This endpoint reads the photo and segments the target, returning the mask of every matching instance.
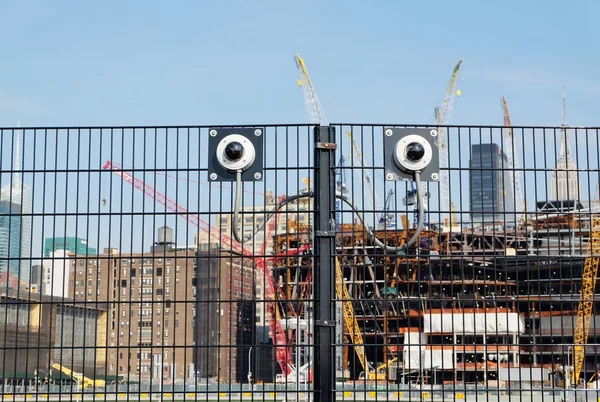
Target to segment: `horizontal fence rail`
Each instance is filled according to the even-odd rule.
[[[130,127],[0,128],[0,399],[5,400],[312,400],[328,402],[338,400],[598,400],[600,361],[597,278],[600,249],[600,128],[576,127],[425,126],[342,124],[328,126],[298,125]]]

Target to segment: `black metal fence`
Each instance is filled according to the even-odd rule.
[[[244,176],[240,187],[235,181],[221,182],[212,174],[218,161],[209,139],[229,130],[247,133],[240,127],[129,127],[5,128],[0,130],[0,391],[3,400],[99,399],[104,400],[373,400],[548,399],[597,398],[599,357],[595,282],[600,244],[593,229],[598,225],[599,129],[566,127],[421,127],[400,125],[336,124],[328,127],[264,125],[250,127],[249,134],[262,137],[257,155],[264,167]],[[395,180],[393,139],[413,131],[435,145],[434,173],[424,170],[420,187],[412,180]],[[234,239],[236,227],[246,240],[241,244]]]

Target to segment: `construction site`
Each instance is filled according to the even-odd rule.
[[[512,192],[490,210],[472,208],[470,221],[457,221],[454,212],[437,215],[444,218],[425,225],[416,242],[404,252],[394,255],[376,244],[362,222],[340,224],[342,212],[339,203],[336,207],[336,290],[338,319],[336,326],[336,370],[338,380],[380,384],[477,385],[501,389],[527,387],[572,387],[596,388],[598,365],[596,328],[593,313],[597,307],[594,300],[600,242],[597,199],[582,206],[577,170],[570,152],[566,121],[560,132],[560,152],[552,178],[552,195],[536,204],[535,210],[527,210],[510,117],[506,100],[502,98],[504,147],[500,164],[471,160],[470,167],[490,168],[471,174],[471,186],[480,185],[484,194],[485,181],[508,181],[507,188]],[[312,293],[311,225],[294,222],[287,217],[289,232],[275,235],[274,255],[289,255],[274,261],[272,269],[263,271],[274,289],[266,293],[266,300],[275,300],[269,310],[279,366],[278,382],[312,382],[311,361]],[[362,169],[365,198],[371,203],[364,208],[382,212],[373,233],[385,246],[400,247],[414,234],[416,225],[409,221],[409,213],[390,213],[389,202],[395,191],[389,190],[385,206],[381,206],[368,169]],[[435,110],[441,169],[449,166],[443,127],[451,113],[454,97],[461,95],[456,82],[462,60],[456,66],[441,104]],[[317,97],[303,60],[296,56],[311,124],[329,125]],[[439,211],[454,211],[454,203],[450,201],[448,172],[440,170]],[[365,164],[361,149],[348,132],[352,145],[352,167],[362,168]],[[343,155],[339,160],[336,182],[338,194],[346,191]],[[414,182],[403,200],[407,212],[416,207],[416,190]],[[479,201],[471,188],[471,207]],[[513,208],[509,210],[507,200],[512,199]],[[506,216],[505,211],[512,211],[512,219]],[[482,219],[476,223],[477,210]]]
[[[312,388],[317,385],[315,359],[327,348],[336,377],[331,390],[600,389],[598,302],[596,288],[600,251],[600,212],[597,168],[576,166],[583,160],[596,157],[571,151],[564,95],[562,127],[541,132],[544,143],[553,142],[554,155],[544,148],[544,162],[524,160],[524,134],[537,135],[535,129],[520,128],[517,139],[506,99],[501,97],[502,126],[487,128],[447,126],[456,97],[462,96],[458,84],[462,59],[456,63],[430,126],[417,127],[329,124],[302,57],[295,55],[310,124],[303,126],[242,127],[251,134],[238,140],[246,145],[270,135],[269,142],[257,142],[249,161],[259,164],[258,170],[220,169],[210,157],[207,168],[188,159],[175,167],[130,168],[102,153],[102,165],[88,168],[108,180],[98,180],[98,226],[120,229],[103,253],[94,256],[60,255],[72,259],[73,278],[88,277],[79,281],[64,279],[58,304],[69,303],[84,310],[101,302],[94,314],[101,318],[103,345],[84,353],[103,357],[95,367],[73,361],[73,345],[48,343],[44,363],[26,364],[25,371],[35,368],[35,376],[5,379],[3,386],[40,387],[38,371],[53,369],[88,392],[126,389],[134,379],[146,393],[157,389],[181,392],[215,389],[219,392]],[[386,137],[419,128],[433,145],[437,171],[420,181],[425,165],[417,174],[398,179],[387,168]],[[315,161],[302,153],[301,133],[308,135],[325,127],[337,136],[333,142],[316,142],[315,148],[332,151],[329,172],[335,179],[332,197],[335,220],[326,231],[315,222],[325,190],[317,188]],[[124,223],[112,221],[130,213],[150,218],[159,238],[140,241],[142,251],[122,251]],[[192,170],[208,176],[209,191],[198,190],[197,201],[190,201],[190,177],[181,178],[176,170]],[[327,236],[331,242],[332,272],[319,271],[317,261],[325,256],[317,243]],[[194,127],[186,131],[197,130],[198,136],[217,143],[220,133],[233,128]],[[335,324],[318,318],[318,303],[331,303]],[[167,218],[178,233],[194,232],[194,244],[178,245]],[[331,328],[333,343],[321,346],[319,326]],[[298,156],[280,162],[275,154],[292,147]],[[469,138],[458,152],[449,144],[467,131]],[[324,285],[328,278],[331,282],[331,300],[319,299]],[[128,211],[123,200],[131,193],[140,195]],[[132,217],[130,238],[133,245],[139,232]],[[237,188],[219,182],[221,176],[229,174]],[[165,189],[156,190],[158,174],[164,175]],[[132,129],[132,139],[141,132],[146,143],[146,129]],[[592,130],[574,131],[588,141]],[[55,363],[67,355],[72,365]],[[177,142],[185,130],[176,127]],[[469,158],[459,158],[465,148]]]

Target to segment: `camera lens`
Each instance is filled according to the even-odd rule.
[[[225,155],[229,160],[234,161],[241,159],[244,153],[244,147],[239,142],[235,142],[235,141],[228,144],[225,149]]]
[[[420,160],[424,157],[425,153],[425,149],[424,149],[423,145],[417,142],[412,142],[407,146],[406,151],[406,158],[412,162],[416,162]]]

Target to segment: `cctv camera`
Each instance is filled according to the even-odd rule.
[[[430,143],[420,135],[410,134],[398,140],[394,149],[393,157],[396,164],[399,168],[407,173],[421,171],[427,167],[431,161],[433,156],[433,151]]]
[[[237,134],[230,134],[222,139],[217,146],[216,153],[217,159],[220,165],[225,169],[229,171],[245,171],[253,164],[256,156],[256,151],[254,145],[244,136]]]

